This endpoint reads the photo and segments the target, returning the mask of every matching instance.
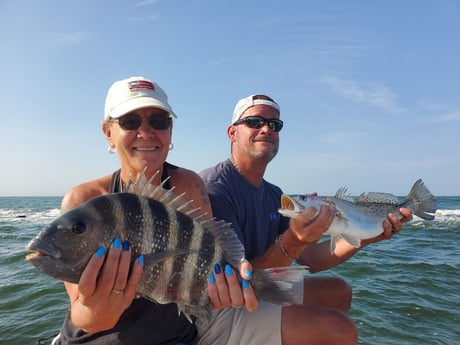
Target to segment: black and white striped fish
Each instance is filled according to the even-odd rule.
[[[100,246],[109,247],[116,237],[130,242],[133,258],[144,254],[144,271],[137,291],[138,295],[159,303],[176,303],[179,311],[183,312],[191,321],[190,314],[205,321],[212,315],[207,293],[207,281],[215,263],[231,264],[235,269],[244,257],[244,249],[236,234],[227,222],[204,218],[197,209],[192,209],[191,202],[185,202],[183,195],[177,196],[173,191],[152,185],[143,174],[137,183],[130,183],[128,187],[129,192],[105,195],[94,198],[62,215],[46,227],[27,245],[27,249],[34,252],[26,257],[28,261],[53,278],[73,283],[78,283],[80,276],[88,261]],[[292,283],[300,281],[306,272],[304,268],[297,266],[254,271],[251,283],[256,295],[260,299],[279,304],[295,304],[302,303],[303,297],[291,289]]]

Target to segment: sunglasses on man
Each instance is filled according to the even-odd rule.
[[[238,125],[243,123],[247,125],[249,127],[255,129],[259,129],[266,125],[267,124],[269,128],[273,131],[278,132],[283,128],[283,121],[278,119],[266,119],[260,116],[255,115],[253,116],[248,116],[240,119],[233,123],[233,125]]]

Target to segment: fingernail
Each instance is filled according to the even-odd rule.
[[[233,271],[231,266],[227,264],[225,267],[225,272],[227,276],[232,276],[233,272]]]
[[[143,265],[144,263],[144,255],[140,255],[138,259],[138,263],[139,265]]]
[[[123,242],[123,251],[129,251],[130,246],[128,241],[127,240]]]
[[[211,284],[215,284],[215,277],[213,273],[210,273],[209,280],[209,281]]]
[[[96,252],[95,255],[95,256],[99,258],[103,256],[105,252],[105,248],[103,247],[99,247]]]
[[[121,245],[121,241],[120,238],[117,237],[117,239],[116,237],[113,243],[113,248],[115,249],[119,249]]]
[[[216,274],[220,274],[221,272],[221,268],[220,264],[216,263],[214,266],[214,270]]]
[[[247,277],[252,278],[252,272],[248,269],[246,270],[244,271],[246,272],[244,272]]]
[[[242,288],[245,289],[249,287],[249,283],[248,280],[244,279],[242,279]]]

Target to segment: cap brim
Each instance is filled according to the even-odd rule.
[[[115,109],[114,108],[106,118],[110,117],[111,118],[118,118],[130,112],[143,108],[149,107],[153,107],[161,109],[167,112],[176,118],[177,118],[176,114],[172,110],[172,109],[167,106],[163,103],[155,100],[149,97],[139,97],[132,99],[128,100],[123,103],[118,105]]]

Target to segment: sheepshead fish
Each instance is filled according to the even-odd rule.
[[[231,264],[235,269],[244,257],[244,248],[229,223],[212,219],[204,219],[199,210],[191,208],[191,202],[169,190],[151,184],[143,174],[136,183],[129,183],[127,188],[128,192],[98,196],[63,214],[46,227],[27,245],[26,249],[35,252],[27,255],[26,260],[51,277],[73,283],[78,283],[82,272],[90,258],[100,246],[109,247],[116,237],[130,242],[133,258],[144,254],[144,270],[137,291],[138,295],[158,303],[176,303],[179,311],[184,313],[191,322],[191,314],[204,322],[211,318],[211,308],[207,294],[207,281],[215,263]],[[291,289],[293,283],[300,281],[306,272],[304,267],[297,268],[285,267],[276,269],[254,270],[251,284],[257,297],[270,302],[280,304],[300,304],[304,298]]]
[[[433,220],[437,208],[437,204],[435,198],[430,192],[421,179],[418,179],[415,183],[404,201],[400,204],[397,197],[391,194],[375,192],[371,193],[364,193],[360,195],[357,201],[349,195],[347,189],[343,187],[339,189],[334,197],[324,197],[313,195],[287,195],[283,194],[281,197],[281,207],[279,211],[282,215],[292,218],[296,217],[298,213],[307,208],[313,206],[319,211],[321,204],[328,204],[336,208],[336,215],[333,222],[330,226],[326,233],[331,236],[331,253],[333,253],[337,241],[341,238],[345,239],[348,243],[356,248],[360,248],[360,241],[366,239],[375,237],[383,232],[382,223],[390,212],[400,217],[399,208],[408,208],[417,216],[426,220]]]

